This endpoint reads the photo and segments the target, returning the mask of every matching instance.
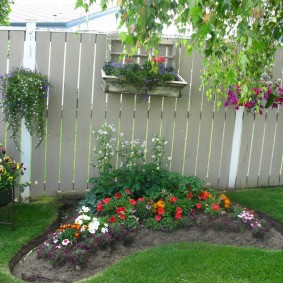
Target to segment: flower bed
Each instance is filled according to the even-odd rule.
[[[61,266],[66,263],[71,264],[79,268],[86,263],[90,255],[113,244],[118,241],[123,241],[125,244],[131,242],[134,234],[140,229],[160,230],[162,231],[171,232],[179,228],[188,228],[196,226],[205,229],[213,229],[229,231],[245,231],[250,230],[254,236],[263,236],[268,229],[268,225],[262,221],[258,220],[253,212],[232,205],[230,201],[224,194],[214,193],[209,190],[202,190],[194,193],[189,186],[184,197],[176,197],[172,195],[166,194],[157,199],[153,199],[144,197],[136,199],[132,198],[130,189],[115,193],[114,196],[105,198],[97,203],[96,211],[93,214],[88,207],[82,207],[73,223],[62,224],[54,233],[50,234],[47,240],[37,248],[37,257],[46,259],[54,266]]]

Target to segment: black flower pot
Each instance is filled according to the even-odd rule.
[[[12,189],[8,189],[6,190],[0,190],[0,206],[6,206],[11,200],[12,202]]]

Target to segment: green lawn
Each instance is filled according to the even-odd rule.
[[[205,283],[211,282],[228,283],[245,283],[249,282],[258,283],[262,282],[267,283],[282,283],[283,273],[282,261],[283,257],[283,251],[266,251],[257,249],[222,246],[202,243],[179,243],[165,245],[134,254],[113,265],[97,276],[92,279],[81,281],[85,283],[116,283],[129,282],[133,283],[137,282],[142,283],[165,282],[163,283],[174,282]]]
[[[16,279],[9,273],[8,264],[11,259],[22,246],[38,235],[49,225],[56,219],[57,211],[57,206],[51,198],[41,198],[36,201],[29,204],[16,204],[17,225],[15,231],[12,231],[10,225],[4,225],[0,224],[0,251],[1,249],[0,258],[0,283],[24,282]],[[11,207],[0,207],[0,211],[1,221],[9,220],[9,214],[11,211]]]
[[[151,282],[179,282],[200,283],[204,282],[235,283],[282,283],[283,273],[283,251],[276,251],[224,246],[202,243],[176,243],[149,249],[132,255],[109,267],[103,272],[92,278],[81,281],[85,283],[108,282],[118,283]],[[30,204],[17,204],[17,231],[11,231],[11,227],[0,225],[0,283],[24,282],[14,278],[8,271],[8,262],[19,249],[23,245],[37,235],[55,219],[57,208],[51,198],[43,198]],[[226,193],[234,202],[238,202],[249,208],[263,211],[283,223],[283,188],[275,189],[252,189],[243,191]],[[1,218],[6,208],[0,208]]]
[[[278,188],[269,188],[253,189],[249,189],[237,191],[231,191],[226,194],[231,198],[232,202],[238,203],[251,209],[261,211],[267,214],[274,219],[283,223],[283,188],[282,187]]]

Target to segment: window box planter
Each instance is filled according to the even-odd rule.
[[[140,95],[145,95],[143,94],[154,96],[163,96],[174,97],[178,98],[182,96],[181,91],[188,83],[179,75],[177,75],[177,80],[173,81],[168,81],[162,86],[157,86],[150,89],[141,88],[133,85],[134,84],[120,84],[116,76],[109,76],[105,74],[104,70],[101,70],[102,78],[102,88],[105,93],[129,94]]]

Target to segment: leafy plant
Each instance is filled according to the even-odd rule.
[[[175,0],[153,1],[146,1],[134,0],[132,1],[118,1],[119,9],[116,16],[120,19],[120,27],[126,27],[126,31],[120,32],[120,38],[128,47],[129,53],[135,53],[139,47],[156,48],[159,44],[164,27],[174,24],[180,34],[190,34],[190,40],[181,40],[181,44],[187,44],[188,53],[196,51],[203,55],[202,83],[206,88],[206,93],[208,98],[216,97],[219,106],[221,102],[220,97],[226,97],[228,88],[240,83],[242,92],[241,97],[242,103],[250,102],[250,94],[255,83],[259,81],[267,68],[272,67],[276,50],[282,45],[281,41],[283,34],[282,26],[283,18],[283,7],[281,1],[250,0],[230,1],[179,1]],[[97,2],[95,0],[87,2],[77,0],[77,7],[82,7],[87,11],[92,4]],[[102,8],[106,8],[111,1],[106,0],[101,3]]]
[[[11,11],[11,5],[15,3],[14,2],[13,0],[1,0],[0,5],[0,25],[8,25],[9,23],[8,17]]]
[[[172,66],[163,65],[167,58],[160,56],[158,57],[153,57],[150,61],[146,61],[142,66],[136,63],[132,59],[126,58],[126,59],[124,64],[120,62],[117,63],[113,62],[106,62],[103,69],[107,75],[112,76],[117,76],[119,84],[132,84],[138,87],[142,88],[146,90],[151,89],[155,86],[162,85],[167,81],[172,81],[176,80],[176,74]]]
[[[15,69],[11,72],[1,77],[2,83],[2,100],[0,104],[4,114],[4,122],[8,124],[8,130],[11,130],[11,135],[19,149],[19,145],[17,139],[21,126],[21,122],[23,118],[26,127],[31,136],[35,135],[38,140],[36,146],[37,148],[43,140],[45,133],[45,114],[47,93],[50,86],[47,77],[35,71],[19,68],[21,69]]]
[[[23,191],[25,187],[29,185],[29,183],[19,183],[19,177],[24,174],[25,167],[23,163],[17,162],[11,157],[7,154],[7,150],[0,142],[0,191],[3,190],[9,190],[13,187],[18,187],[20,191]]]

